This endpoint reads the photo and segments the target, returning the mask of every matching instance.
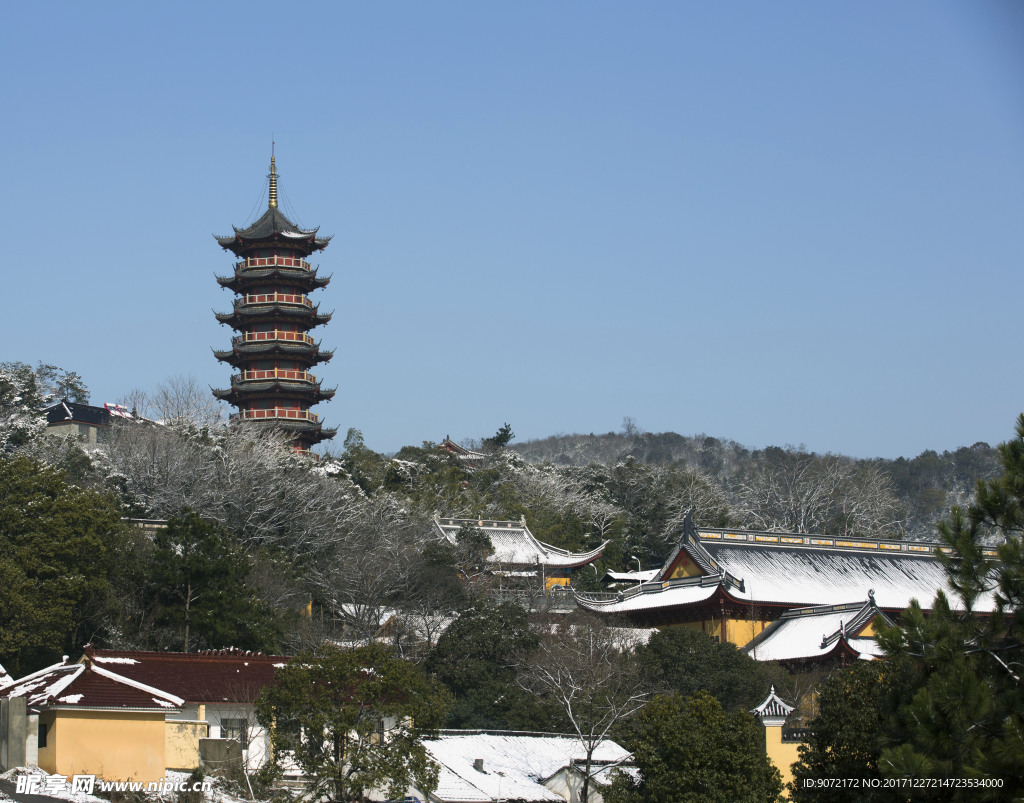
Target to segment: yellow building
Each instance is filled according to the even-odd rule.
[[[166,767],[166,714],[182,710],[184,700],[159,689],[129,679],[97,666],[61,663],[33,673],[0,689],[0,696],[8,700],[24,697],[23,722],[8,724],[8,733],[23,740],[25,764],[36,764],[48,773],[62,775],[93,774],[106,780],[126,780],[156,782],[164,778]]]
[[[756,708],[751,711],[765,728],[766,750],[768,757],[780,772],[784,787],[794,780],[791,765],[797,761],[800,742],[786,738],[783,729],[787,717],[794,711],[794,707],[787,704],[778,697],[773,686],[767,698]]]
[[[689,626],[741,648],[747,646],[789,611],[814,607],[820,611],[861,608],[868,597],[873,611],[894,619],[916,599],[927,611],[938,590],[946,587],[946,574],[936,555],[941,545],[931,543],[841,538],[832,536],[706,528],[696,529],[688,515],[681,540],[655,578],[616,593],[594,594],[576,593],[577,604],[596,613],[624,618],[639,627]],[[811,641],[795,651],[808,657],[816,653],[823,634],[832,633],[843,625],[838,619],[835,623],[813,622],[805,634]],[[863,638],[849,656],[872,652],[866,640],[873,634],[866,622],[857,622],[858,634],[842,632],[834,640],[852,646],[845,636]],[[977,612],[991,610],[994,603],[991,593],[979,598]],[[796,628],[786,629],[786,639],[791,641]],[[817,627],[826,627],[825,631],[810,633]],[[756,657],[767,659],[759,648]]]

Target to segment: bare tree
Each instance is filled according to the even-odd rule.
[[[663,480],[662,484],[667,486],[668,508],[664,531],[664,541],[674,543],[678,543],[680,530],[688,511],[693,509],[705,525],[716,524],[728,516],[728,502],[724,491],[712,477],[699,469],[687,468],[668,472],[667,478],[664,471],[659,472]]]
[[[821,456],[800,451],[773,448],[766,451],[765,458],[755,463],[737,487],[745,524],[753,528],[804,533],[833,533],[847,536],[866,535],[899,537],[902,531],[901,511],[890,480],[877,466],[858,467],[851,460],[833,455]]]
[[[520,687],[549,700],[564,712],[583,748],[585,760],[581,802],[588,803],[594,752],[614,726],[643,708],[651,694],[641,681],[633,645],[624,643],[622,632],[595,619],[581,617],[544,627],[539,633],[541,645],[522,666],[517,681]]]
[[[178,375],[169,378],[158,386],[151,400],[152,409],[156,417],[167,425],[193,427],[200,429],[213,427],[223,423],[223,414],[219,404],[208,388],[201,386],[192,375]]]

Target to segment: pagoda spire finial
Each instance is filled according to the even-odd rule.
[[[272,153],[270,166],[269,181],[269,208],[278,208],[278,198],[277,177],[274,152],[274,147],[275,143],[272,140]]]

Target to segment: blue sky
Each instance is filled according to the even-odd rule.
[[[205,385],[225,387],[231,370],[211,357],[232,335],[211,314],[231,304],[212,276],[231,272],[231,258],[212,240],[266,208],[262,192],[273,135],[286,213],[335,237],[318,262],[334,281],[317,296],[336,317],[320,332],[337,356],[317,371],[339,394],[317,409],[331,426],[360,428],[370,447],[384,452],[426,440],[487,436],[507,420],[521,440],[559,433],[614,431],[631,415],[643,429],[728,437],[750,446],[804,444],[815,451],[890,457],[1007,439],[1024,402],[1021,342],[1024,234],[1024,6],[1012,1],[908,2],[897,3],[687,2],[9,4],[5,9],[0,225],[5,241],[1,360],[48,361],[83,374],[97,404],[187,373]]]

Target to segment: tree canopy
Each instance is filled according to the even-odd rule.
[[[782,790],[781,776],[765,754],[763,727],[747,712],[727,713],[713,696],[702,690],[691,696],[671,695],[655,697],[638,716],[631,727],[628,742],[640,775],[637,780],[626,774],[619,775],[603,798],[610,803],[770,803],[777,800]]]
[[[128,539],[114,498],[68,485],[59,472],[23,457],[0,459],[0,594],[0,661],[12,672],[37,669],[42,664],[79,649],[102,629],[116,601],[113,579],[118,571],[119,555]]]
[[[651,636],[647,644],[638,649],[638,658],[645,677],[652,687],[668,692],[675,692],[685,697],[703,689],[716,698],[726,710],[750,710],[762,700],[773,685],[781,691],[789,685],[788,675],[783,669],[773,664],[756,661],[740,651],[729,642],[721,643],[701,631],[684,627],[675,627],[660,631]]]
[[[420,740],[437,729],[443,720],[449,700],[446,690],[419,672],[415,666],[395,657],[380,643],[354,649],[327,648],[318,654],[305,653],[296,657],[276,673],[275,683],[261,691],[256,704],[257,719],[272,732],[273,761],[266,768],[270,777],[294,760],[310,782],[306,795],[315,800],[327,795],[334,800],[355,803],[363,801],[372,790],[383,791],[392,799],[402,799],[411,785],[426,795],[436,787],[438,772]]]

